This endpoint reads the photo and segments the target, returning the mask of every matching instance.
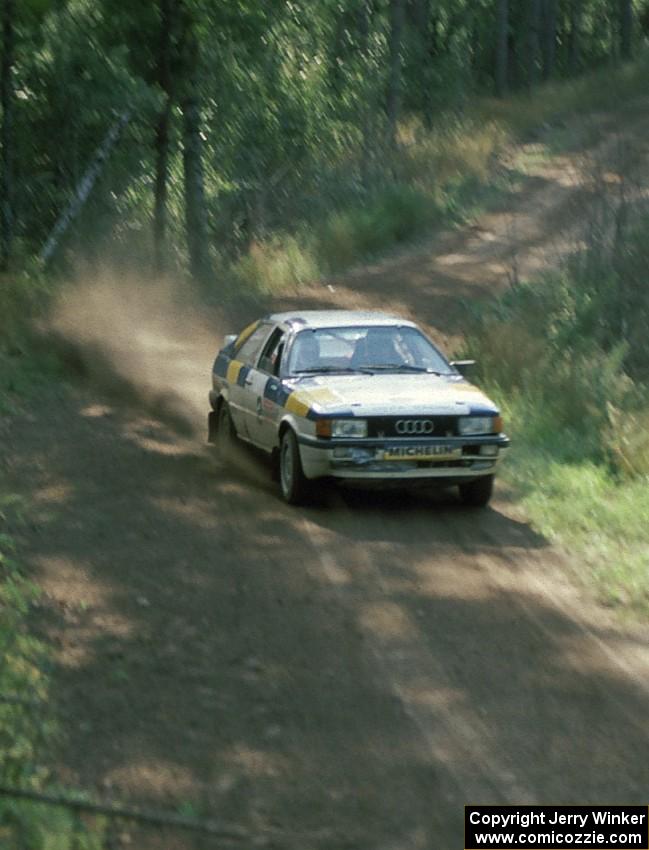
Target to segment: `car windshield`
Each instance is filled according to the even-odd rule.
[[[300,331],[291,346],[287,368],[288,375],[302,375],[325,373],[354,373],[395,372],[453,374],[452,368],[443,356],[418,329],[408,326],[372,326],[360,327],[327,328]]]

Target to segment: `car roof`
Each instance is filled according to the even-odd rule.
[[[266,320],[281,324],[291,325],[306,329],[311,328],[315,329],[320,328],[366,326],[409,326],[416,327],[415,323],[398,316],[377,311],[355,311],[354,310],[309,310],[279,313],[269,315]]]

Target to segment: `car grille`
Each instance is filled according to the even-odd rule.
[[[458,435],[458,416],[412,416],[368,417],[368,437],[373,438],[406,438],[413,439],[431,437],[446,437]],[[432,431],[427,425],[424,431],[417,423],[432,422]],[[397,423],[405,423],[405,428],[401,425],[401,430],[397,430]]]

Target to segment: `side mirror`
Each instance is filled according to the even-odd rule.
[[[234,342],[237,338],[237,334],[229,334],[224,337],[223,346],[224,348],[228,346]]]
[[[454,367],[463,377],[467,377],[473,370],[476,364],[476,361],[471,359],[466,360],[450,361],[450,365]]]

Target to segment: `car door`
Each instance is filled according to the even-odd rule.
[[[256,417],[256,398],[253,386],[255,375],[254,366],[265,343],[273,328],[271,323],[262,323],[234,354],[233,361],[241,364],[240,368],[229,371],[229,402],[231,415],[238,434],[246,439],[254,439],[251,435],[251,420]]]
[[[269,452],[277,443],[277,426],[279,406],[276,399],[280,383],[280,371],[282,358],[287,336],[286,330],[279,325],[273,331],[262,349],[257,367],[251,375],[252,380],[250,388],[255,398],[255,407],[256,415],[250,419],[250,436],[254,443]]]

